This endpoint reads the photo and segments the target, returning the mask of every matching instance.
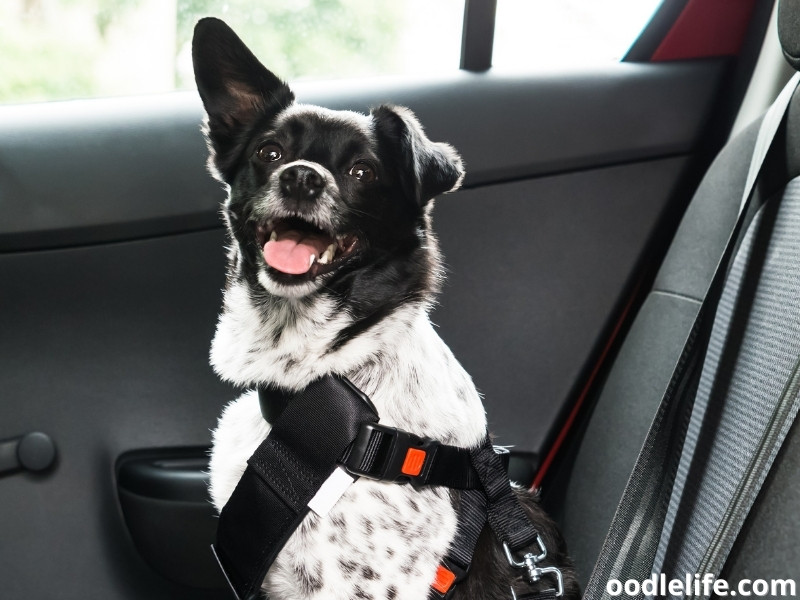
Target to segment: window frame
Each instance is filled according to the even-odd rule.
[[[480,72],[487,71],[492,65],[492,60],[497,4],[497,0],[465,0],[460,63],[460,69],[472,72]]]

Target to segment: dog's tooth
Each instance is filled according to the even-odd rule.
[[[310,256],[309,263],[309,267],[311,267],[315,261],[317,257],[313,254]]]
[[[272,232],[270,236],[270,241],[275,241],[277,240],[278,236],[276,231],[272,231]]]
[[[333,259],[335,255],[336,248],[335,244],[330,244],[326,249],[318,261],[322,264],[329,264]]]

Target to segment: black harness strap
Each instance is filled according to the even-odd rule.
[[[250,459],[242,477],[220,515],[214,552],[231,586],[240,600],[249,600],[259,597],[260,586],[277,554],[308,512],[308,503],[337,466],[339,459],[357,435],[363,422],[377,422],[377,412],[368,399],[344,377],[326,377],[313,383],[293,398],[272,425],[270,433]]]
[[[430,600],[439,600],[451,597],[456,585],[467,577],[479,536],[487,521],[498,540],[503,545],[510,564],[526,570],[529,582],[534,583],[543,576],[551,573],[556,575],[557,585],[553,588],[519,596],[517,600],[529,599],[548,600],[563,594],[563,583],[558,569],[539,565],[546,557],[546,550],[538,532],[524,511],[511,486],[502,454],[498,453],[487,436],[481,445],[470,450],[471,460],[481,483],[481,491],[469,490],[462,492],[457,531],[440,568],[449,571],[450,585],[433,586],[429,595]],[[537,549],[533,553],[527,552],[519,562],[514,555],[532,546]]]
[[[258,395],[261,414],[266,421],[271,424],[281,415],[293,397],[293,393],[272,386],[268,387],[259,386],[258,391]]]
[[[500,457],[487,437],[483,444],[471,451],[473,462],[487,497],[487,517],[490,525],[500,541],[508,546],[512,552],[524,549],[536,542],[539,534],[523,510],[511,487],[509,478]]]
[[[481,488],[479,478],[471,463],[470,450],[442,444],[430,439],[417,436],[401,430],[375,423],[369,423],[362,426],[358,436],[341,461],[350,474],[379,480],[410,484],[415,487],[436,485],[465,490]],[[415,457],[419,460],[419,464],[413,463]]]
[[[466,490],[461,493],[460,502],[457,508],[458,512],[458,519],[456,532],[446,554],[443,558],[437,574],[436,580],[432,586],[429,595],[429,600],[439,600],[451,597],[457,585],[467,577],[477,542],[487,520],[487,502],[485,493],[481,490]]]
[[[240,481],[220,515],[214,552],[238,600],[258,599],[261,584],[281,548],[308,513],[310,501],[339,465],[353,476],[421,486],[436,485],[462,490],[457,533],[431,587],[431,598],[450,598],[456,584],[466,578],[479,535],[487,522],[504,545],[511,565],[526,569],[531,577],[546,553],[535,528],[528,519],[511,488],[502,456],[497,454],[488,436],[478,448],[468,449],[450,446],[377,423],[378,415],[369,398],[344,377],[326,376],[296,394],[273,388],[259,388],[262,416],[273,425],[269,434],[250,459]],[[525,554],[523,563],[515,564],[512,554],[536,543],[541,555]],[[525,597],[548,600],[556,591],[550,590]]]
[[[372,422],[362,424],[353,442],[342,456],[340,462],[354,476],[401,483],[409,483],[414,486],[437,485],[463,490],[480,488],[481,484],[472,463],[471,452],[467,449],[441,444],[433,440],[414,435],[398,429]],[[271,424],[280,416],[293,398],[293,393],[273,387],[259,387],[258,394],[262,416]],[[424,461],[419,473],[414,475],[402,470],[410,449],[425,452]],[[355,391],[369,401],[367,397],[348,381]]]

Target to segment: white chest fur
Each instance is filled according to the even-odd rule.
[[[212,362],[222,377],[245,385],[272,383],[296,390],[329,371],[346,375],[373,400],[383,423],[446,443],[467,447],[477,445],[486,433],[486,420],[480,398],[467,374],[432,328],[423,305],[405,306],[335,352],[326,352],[335,334],[348,324],[348,315],[334,314],[333,307],[321,302],[291,314],[277,309],[265,317],[255,309],[244,286],[232,286],[226,293],[226,310],[221,317],[212,352]],[[264,587],[272,600],[387,598],[398,600],[424,600],[440,560],[455,532],[456,520],[448,489],[434,488],[417,491],[407,486],[361,479],[351,486],[325,518],[310,513],[285,546],[267,576]],[[242,474],[246,461],[269,432],[269,425],[261,418],[256,392],[247,392],[226,407],[216,428],[210,468],[212,498],[218,510],[224,506]],[[286,328],[279,337],[275,335],[277,328]]]

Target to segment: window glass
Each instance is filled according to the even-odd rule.
[[[285,79],[351,77],[385,74],[433,72],[458,68],[464,0],[1,0],[0,5],[0,102],[20,102],[159,92],[194,88],[189,45],[194,24],[201,16],[216,16],[229,23],[267,66]]]
[[[1,0],[0,5],[0,103],[21,102],[159,92],[194,88],[190,52],[191,31],[198,18],[209,15],[224,18],[271,69],[286,79],[348,77],[410,73],[419,74],[456,69],[459,63],[464,0]],[[558,67],[619,60],[651,16],[660,0],[499,0],[493,64],[501,68]]]
[[[498,0],[493,58],[494,67],[521,69],[588,65],[620,60],[654,13],[662,0]]]

